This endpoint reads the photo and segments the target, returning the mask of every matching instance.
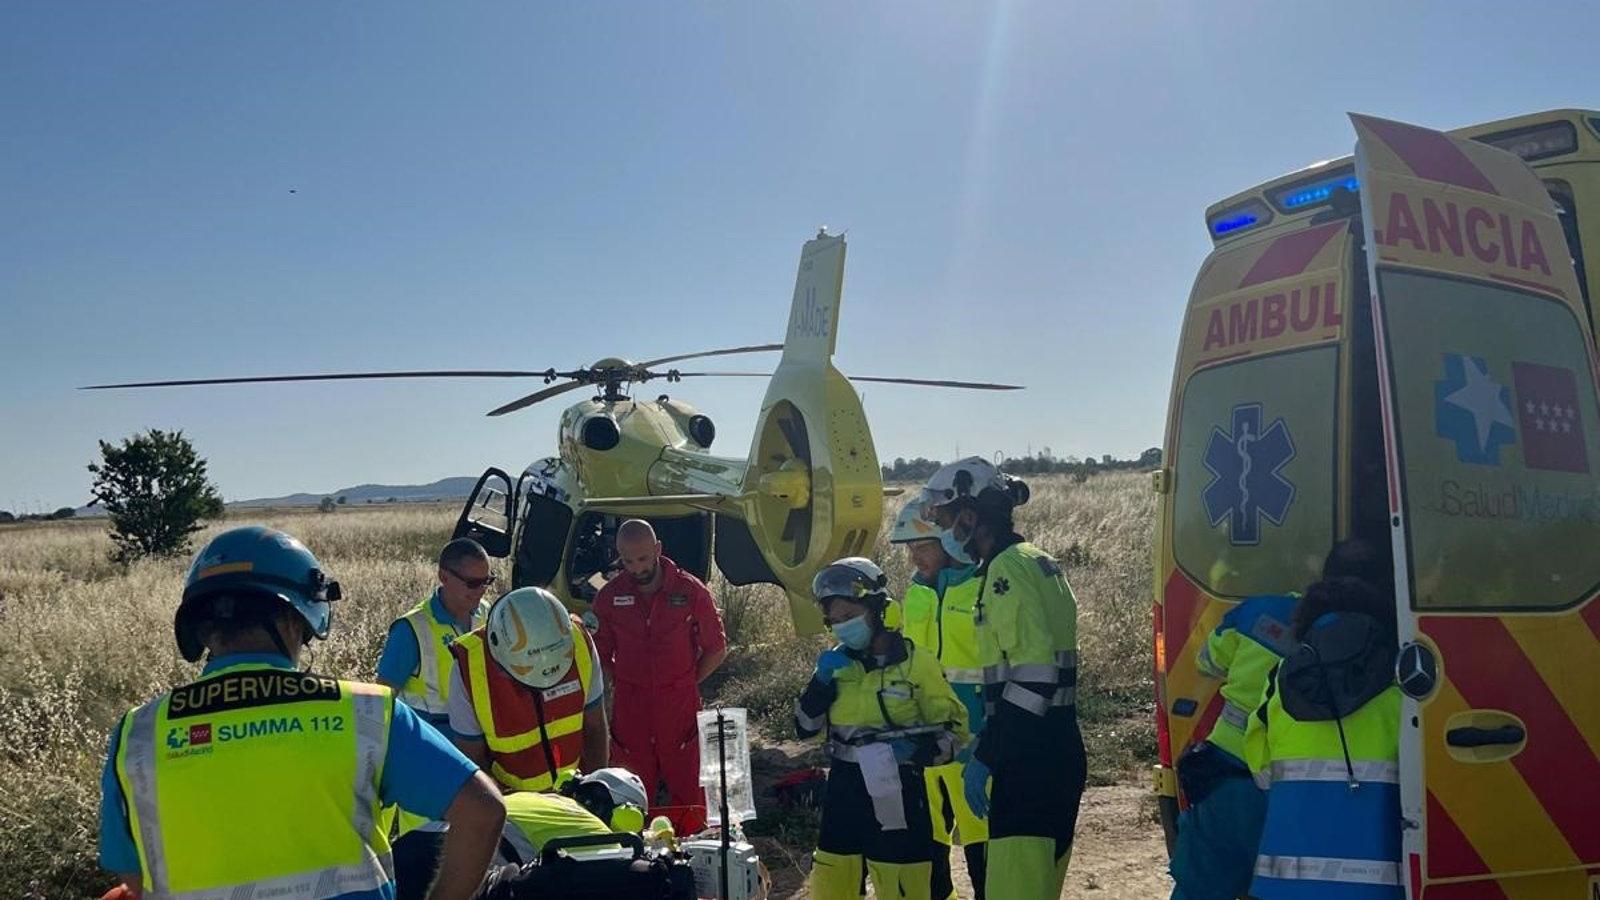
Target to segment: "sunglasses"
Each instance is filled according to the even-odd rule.
[[[494,584],[497,579],[497,574],[491,573],[483,579],[468,578],[446,566],[444,570],[450,574],[467,587],[474,590],[487,587]]]

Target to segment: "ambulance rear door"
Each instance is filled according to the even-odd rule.
[[[1400,730],[1405,878],[1411,897],[1588,898],[1591,870],[1600,865],[1600,515],[1600,422],[1592,345],[1571,258],[1549,194],[1531,170],[1512,153],[1406,124],[1353,115],[1382,404],[1401,648],[1396,671],[1407,698]]]

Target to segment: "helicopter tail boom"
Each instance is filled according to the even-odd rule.
[[[783,353],[764,398],[744,474],[738,514],[748,524],[772,573],[785,585],[797,631],[814,634],[823,628],[819,612],[809,593],[810,580],[815,571],[835,558],[873,552],[882,516],[882,476],[860,398],[848,380],[833,367],[846,247],[843,237],[822,233],[804,245],[795,286]]]
[[[719,511],[735,499],[727,495],[699,493],[639,496],[585,498],[583,502],[586,508],[598,510],[653,508],[660,507],[685,506],[710,511]]]

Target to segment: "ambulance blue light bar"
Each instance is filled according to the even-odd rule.
[[[1578,147],[1576,129],[1570,121],[1556,121],[1541,125],[1531,126],[1484,136],[1476,140],[1516,154],[1525,161],[1532,161],[1574,152]]]
[[[1328,204],[1336,191],[1345,190],[1356,192],[1359,188],[1359,183],[1350,170],[1346,169],[1332,175],[1313,180],[1296,183],[1272,193],[1273,203],[1285,211],[1297,211]]]
[[[1261,201],[1254,199],[1222,211],[1211,217],[1207,224],[1214,239],[1233,235],[1239,232],[1256,227],[1270,220],[1272,216],[1271,210]]]

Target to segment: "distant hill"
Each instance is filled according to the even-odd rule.
[[[425,485],[396,485],[364,484],[322,493],[297,493],[281,497],[261,498],[226,503],[229,508],[291,507],[319,505],[323,497],[344,498],[346,505],[358,505],[387,502],[391,497],[396,502],[419,502],[467,498],[477,480],[473,477],[450,477]]]
[[[425,485],[394,485],[366,484],[344,488],[324,494],[312,493],[299,493],[278,497],[226,502],[225,507],[242,509],[259,508],[316,507],[326,495],[337,500],[344,496],[346,505],[360,505],[384,503],[393,498],[395,502],[424,502],[444,500],[465,500],[478,479],[471,477],[450,477]],[[106,515],[102,507],[96,506],[83,506],[74,510],[77,518],[92,518]]]

